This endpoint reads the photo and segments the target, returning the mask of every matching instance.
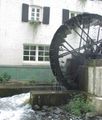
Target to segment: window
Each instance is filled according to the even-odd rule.
[[[49,61],[49,47],[45,46],[39,46],[38,49],[38,61]]]
[[[30,6],[29,9],[30,9],[29,12],[29,20],[34,21],[41,21],[42,17],[42,11],[41,7],[35,6]]]
[[[26,61],[49,61],[49,46],[37,46],[33,45],[35,46],[31,45],[24,45],[23,48],[23,60]]]
[[[39,22],[40,24],[40,22],[47,25],[49,24],[50,16],[50,7],[45,6],[47,7],[43,7],[32,5],[28,6],[30,5],[23,3],[22,6],[22,18],[21,16],[22,20],[21,18],[22,22]]]
[[[36,47],[35,46],[31,46],[25,45],[24,47],[24,51],[23,55],[24,53],[23,60],[28,61],[35,61],[36,53]]]

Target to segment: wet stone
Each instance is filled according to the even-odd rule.
[[[85,119],[86,120],[95,119],[93,118],[97,115],[96,114],[92,112],[88,112],[87,114],[86,112]]]
[[[43,107],[42,105],[42,110],[48,111],[46,110],[48,110],[48,106],[44,105]]]
[[[56,114],[60,114],[62,111],[61,109],[57,108],[54,110],[55,115]]]
[[[51,107],[45,106],[46,105],[42,106],[43,107],[39,109],[38,107],[39,110],[35,110],[35,114],[34,114],[36,117],[37,118],[33,120],[101,120],[102,120],[102,117],[101,116],[97,116],[92,113],[93,114],[89,113],[85,115],[87,116],[83,116],[83,119],[82,117],[78,117],[71,114],[70,114],[64,110],[60,107],[54,107],[56,106]],[[32,120],[34,119],[30,119]]]
[[[97,120],[102,120],[102,116],[97,116],[97,118],[96,116]]]
[[[38,105],[34,105],[33,108],[35,110],[40,110],[40,106]]]

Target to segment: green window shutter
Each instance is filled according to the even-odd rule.
[[[29,5],[27,4],[22,4],[22,22],[28,22],[28,15]]]
[[[43,10],[43,24],[49,24],[50,14],[50,8],[48,7],[44,7]]]
[[[62,16],[62,24],[68,20],[69,18],[69,10],[65,9],[63,9],[62,13],[63,11]]]

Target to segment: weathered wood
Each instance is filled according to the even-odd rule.
[[[66,92],[56,91],[31,91],[30,98],[30,102],[32,106],[33,109],[33,106],[37,104],[37,105],[41,106],[45,105],[52,106],[53,104],[53,106],[57,105],[61,105],[67,103],[67,101],[70,96],[70,92]]]

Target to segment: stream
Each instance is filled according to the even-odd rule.
[[[70,119],[69,114],[68,114],[64,111],[58,107],[57,106],[53,107],[43,106],[42,110],[36,110],[38,108],[37,105],[35,110],[33,110],[30,104],[29,103],[30,97],[30,93],[24,93],[22,94],[16,95],[9,97],[0,98],[0,120],[76,120],[76,119]],[[78,119],[77,120],[81,120],[82,119]]]
[[[37,119],[35,117],[35,113],[32,109],[30,103],[29,105],[30,93],[22,93],[24,94],[15,95],[11,97],[8,97],[0,98],[0,120],[33,120]]]
[[[22,94],[16,95],[9,97],[0,98],[0,120],[102,120],[102,116],[96,116],[96,117],[94,116],[90,119],[86,119],[86,117],[83,119],[79,117],[74,116],[65,111],[59,107],[55,106],[51,107],[45,106],[43,106],[42,110],[39,110],[41,111],[34,109],[34,111],[29,103],[30,97],[30,93],[24,93]]]

